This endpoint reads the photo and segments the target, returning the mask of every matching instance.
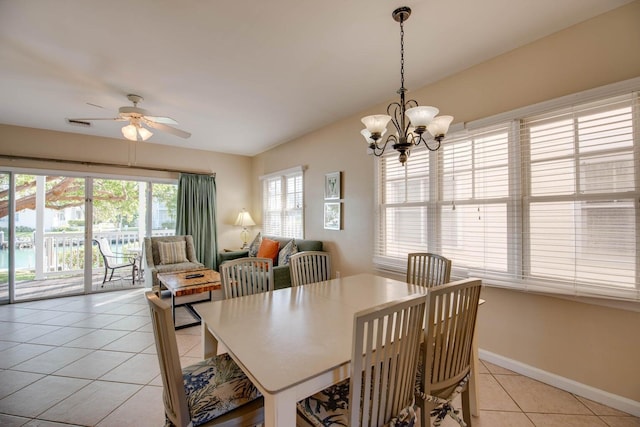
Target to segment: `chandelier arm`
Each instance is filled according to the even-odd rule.
[[[404,109],[403,105],[398,102],[394,102],[389,104],[387,108],[387,115],[391,116],[391,120],[399,136],[400,135],[404,135],[406,133],[403,129],[402,122],[402,118],[404,115]]]

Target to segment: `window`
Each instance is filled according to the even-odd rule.
[[[404,271],[407,253],[421,251],[440,253],[452,259],[455,277],[481,276],[487,284],[575,295],[592,295],[640,301],[640,263],[638,256],[640,241],[640,106],[638,94],[627,89],[625,94],[582,103],[573,102],[562,107],[546,108],[540,105],[501,116],[498,120],[467,124],[467,129],[447,136],[440,150],[431,153],[422,148],[413,150],[406,167],[402,167],[393,152],[380,158],[377,171],[378,221],[374,262],[380,268]]]
[[[263,234],[295,238],[304,238],[304,221],[303,198],[304,193],[303,178],[303,169],[299,167],[261,177],[263,184]]]

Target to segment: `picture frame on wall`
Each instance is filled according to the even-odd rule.
[[[325,200],[338,200],[342,198],[341,191],[341,172],[333,172],[325,175]]]
[[[324,202],[324,228],[331,230],[340,230],[342,225],[341,220],[341,202]]]

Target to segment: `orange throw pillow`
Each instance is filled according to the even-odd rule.
[[[264,258],[271,258],[275,267],[276,264],[276,260],[278,256],[279,250],[279,242],[265,238],[263,238],[257,254],[256,256]]]

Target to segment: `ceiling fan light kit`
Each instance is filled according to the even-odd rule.
[[[178,125],[177,121],[169,117],[154,116],[150,115],[147,110],[138,107],[138,105],[143,99],[140,95],[131,94],[127,95],[128,100],[132,102],[134,106],[124,106],[119,108],[118,113],[118,117],[112,118],[85,118],[67,119],[67,123],[88,123],[95,120],[128,121],[129,123],[120,130],[125,138],[132,141],[146,141],[154,134],[144,126],[170,133],[183,138],[189,138],[192,134],[168,125]]]
[[[439,109],[431,106],[419,106],[416,100],[405,101],[405,94],[407,90],[404,86],[404,23],[409,17],[412,10],[408,7],[401,7],[394,10],[392,14],[393,19],[400,24],[401,48],[401,87],[397,92],[400,96],[400,102],[394,102],[388,105],[386,114],[366,116],[361,119],[366,128],[360,131],[375,156],[382,156],[388,144],[392,142],[392,148],[399,152],[399,161],[404,165],[408,158],[411,148],[422,143],[431,151],[438,150],[453,118],[452,116],[437,116]],[[382,138],[386,132],[389,121],[393,122],[396,132],[388,136],[384,144],[380,144]],[[430,141],[438,144],[430,145],[424,135],[428,132],[431,136]]]

